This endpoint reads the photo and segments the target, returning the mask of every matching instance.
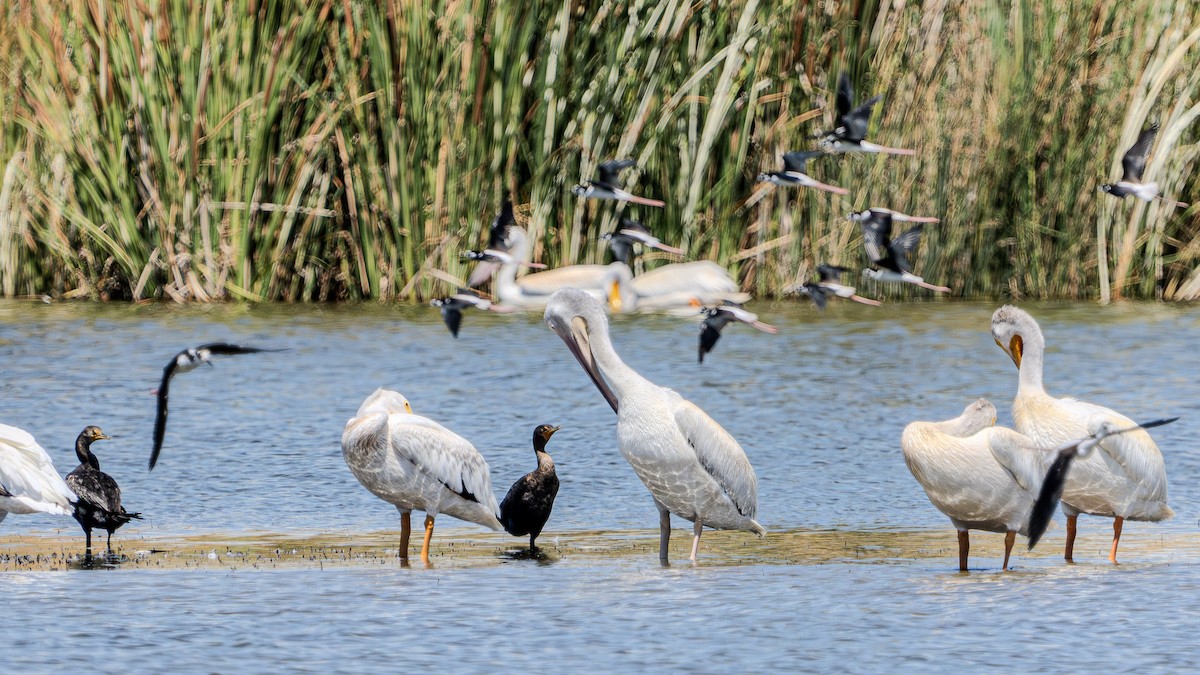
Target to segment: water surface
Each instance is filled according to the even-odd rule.
[[[1000,574],[996,536],[975,535],[971,574],[956,573],[952,530],[909,475],[899,452],[899,433],[910,420],[949,418],[980,395],[992,399],[1007,425],[1017,370],[989,336],[990,304],[933,302],[870,308],[836,304],[823,314],[802,305],[760,303],[753,308],[782,331],[775,337],[732,325],[702,366],[696,363],[696,322],[665,316],[621,316],[612,321],[614,345],[632,367],[699,404],[741,442],[759,474],[759,521],[779,535],[762,541],[740,533],[705,534],[701,565],[660,568],[654,554],[656,513],[648,495],[617,451],[612,411],[540,317],[467,314],[459,340],[451,339],[435,311],[422,307],[202,307],[0,304],[0,420],[32,432],[64,473],[74,467],[72,440],[89,423],[118,438],[94,446],[106,470],[121,482],[126,506],[147,516],[116,535],[126,554],[168,541],[290,536],[373,542],[381,552],[399,524],[396,511],[361,488],[343,464],[338,440],[344,423],[377,385],[395,388],[423,413],[470,439],[489,461],[497,493],[534,465],[529,435],[539,422],[563,426],[550,443],[563,485],[543,541],[561,545],[548,564],[505,557],[519,543],[443,517],[434,540],[435,569],[402,569],[383,553],[369,564],[259,568],[244,566],[0,573],[8,607],[22,607],[23,619],[10,626],[10,668],[56,669],[101,664],[114,670],[160,667],[167,655],[187,669],[226,671],[283,664],[294,670],[394,668],[396,661],[458,669],[595,670],[616,668],[942,670],[970,664],[984,670],[1101,668],[1119,670],[1183,668],[1195,628],[1197,493],[1200,313],[1180,305],[1027,305],[1047,334],[1046,389],[1109,406],[1137,420],[1179,414],[1182,420],[1156,432],[1167,461],[1175,520],[1159,524],[1130,523],[1124,532],[1125,565],[1113,569],[1102,557],[1111,521],[1084,517],[1078,566],[1060,564],[1061,527],[1032,555],[1018,555],[1013,573]],[[170,424],[159,466],[147,473],[156,388],[165,363],[182,347],[218,340],[290,351],[224,358],[173,381]],[[45,516],[11,516],[0,525],[0,553],[39,536],[56,542],[81,534],[73,521]],[[81,615],[119,617],[122,630],[78,620]],[[600,554],[576,547],[583,533],[596,533]],[[690,525],[677,520],[676,543],[683,552]],[[822,546],[852,551],[824,557]]]

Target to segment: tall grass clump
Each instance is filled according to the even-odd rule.
[[[872,205],[938,217],[913,259],[919,273],[973,296],[1096,298],[1200,296],[1200,211],[1110,198],[1095,187],[1119,177],[1121,156],[1143,127],[1162,125],[1145,176],[1182,201],[1200,200],[1196,178],[1200,72],[1200,4],[1145,0],[1098,4],[970,1],[921,4],[652,0],[605,2],[210,0],[20,2],[0,8],[0,293],[131,299],[308,301],[431,296],[466,274],[458,251],[479,245],[500,199],[512,193],[539,260],[552,266],[604,260],[599,236],[614,224],[619,208],[577,200],[568,189],[608,157],[633,157],[640,166],[623,177],[632,190],[667,201],[665,209],[625,208],[667,241],[732,268],[749,291],[773,294],[824,261],[861,266],[861,235],[845,214]],[[809,163],[815,177],[852,189],[849,198],[756,185],[755,176],[832,124],[833,87],[840,72],[850,73],[861,99],[884,92],[871,127],[880,143],[918,149],[917,157],[828,156]],[[901,296],[907,290],[882,287],[870,291]]]

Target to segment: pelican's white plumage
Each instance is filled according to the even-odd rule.
[[[632,276],[625,263],[615,262],[610,265],[574,265],[528,274],[518,278],[517,274],[520,264],[530,259],[530,244],[523,228],[514,225],[509,228],[509,240],[512,259],[501,264],[494,283],[495,296],[504,304],[524,308],[543,308],[553,293],[563,288],[578,288],[586,291],[598,298],[616,300],[618,289],[614,286],[622,276],[621,271],[613,267],[624,268],[625,276]]]
[[[1116,563],[1116,551],[1124,520],[1161,521],[1175,514],[1167,504],[1167,478],[1162,454],[1148,432],[1140,429],[1126,434],[1108,437],[1098,445],[1099,451],[1077,459],[1067,477],[1062,497],[1063,512],[1068,517],[1066,559],[1072,559],[1076,520],[1079,512],[1115,518],[1113,544],[1109,559]],[[1135,426],[1132,420],[1110,409],[1070,398],[1055,398],[1046,393],[1042,382],[1045,342],[1040,328],[1031,315],[1013,306],[1003,306],[992,316],[992,334],[997,343],[1012,359],[1019,369],[1019,386],[1012,408],[1016,429],[1041,447],[1055,448],[1088,436],[1099,421],[1107,421],[1120,428]]]
[[[407,400],[397,392],[379,388],[366,399],[355,416],[347,422],[342,439],[344,458],[355,477],[372,493],[395,506],[402,514],[401,556],[407,559],[408,517],[412,509],[427,513],[425,543],[421,558],[428,563],[428,545],[434,517],[442,513],[496,530],[501,530],[498,505],[492,489],[488,464],[470,442],[428,418],[413,414]]]
[[[31,434],[15,427],[0,424],[0,521],[9,513],[26,514],[39,512],[60,515],[70,515],[73,509],[70,503],[77,499],[53,465],[49,456],[37,443]]]
[[[904,429],[901,443],[906,464],[935,507],[948,516],[959,533],[960,569],[965,570],[968,547],[967,531],[971,529],[1007,533],[1003,569],[1007,568],[1015,533],[1026,534],[1031,510],[1038,496],[1045,473],[1053,457],[1053,451],[1038,450],[1028,438],[1010,429],[994,426],[995,407],[983,398],[967,406],[959,417],[942,422],[913,422]]]
[[[695,524],[691,560],[695,560],[702,527],[745,530],[764,535],[765,529],[755,521],[757,502],[757,483],[753,468],[738,442],[699,408],[671,390],[651,383],[621,361],[609,341],[607,318],[598,302],[586,293],[572,288],[556,292],[544,311],[548,326],[561,337],[617,413],[617,440],[621,452],[652,495],[660,513],[660,558],[666,560],[671,512]]]
[[[628,283],[632,298],[627,311],[633,309],[646,310],[669,309],[699,305],[718,305],[726,301],[739,304],[747,302],[750,298],[748,294],[741,292],[727,270],[712,261],[703,260],[667,264],[633,277]]]

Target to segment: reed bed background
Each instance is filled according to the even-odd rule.
[[[467,272],[457,254],[480,245],[502,196],[510,191],[535,242],[535,258],[552,266],[607,260],[599,235],[614,223],[614,205],[579,201],[568,190],[605,158],[633,156],[642,168],[624,176],[635,191],[666,200],[667,208],[627,210],[693,258],[715,258],[758,295],[776,293],[823,261],[862,266],[861,235],[846,213],[873,205],[944,219],[927,232],[914,261],[918,272],[967,296],[1195,299],[1200,293],[1200,210],[1115,200],[1095,188],[1120,176],[1120,158],[1146,124],[1162,124],[1146,174],[1175,199],[1200,201],[1196,178],[1200,72],[1200,2],[1142,0],[1083,3],[972,0],[796,2],[652,0],[623,2],[167,0],[16,2],[0,10],[0,293],[125,299],[320,301],[371,298],[424,298],[443,293]],[[871,128],[878,143],[918,149],[917,157],[830,156],[809,163],[814,177],[852,189],[849,198],[757,185],[756,173],[777,167],[781,152],[812,147],[811,134],[830,126],[837,75],[850,72],[860,98],[884,92]],[[871,293],[896,296],[911,291],[865,283]]]

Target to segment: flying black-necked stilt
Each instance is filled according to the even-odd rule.
[[[1115,183],[1099,185],[1100,190],[1122,199],[1130,194],[1145,201],[1158,199],[1178,207],[1188,208],[1188,203],[1167,199],[1160,196],[1157,183],[1153,182],[1143,183],[1142,179],[1148,155],[1159,127],[1156,123],[1141,133],[1135,143],[1127,151],[1122,159],[1123,173],[1121,180]]]
[[[663,207],[665,202],[658,200],[637,196],[621,188],[619,184],[619,173],[624,169],[636,166],[636,162],[630,159],[622,160],[608,160],[598,165],[598,177],[591,181],[585,181],[572,187],[573,194],[582,198],[606,200],[624,201],[636,204],[657,207]]]
[[[820,279],[816,282],[805,282],[787,289],[785,291],[806,295],[811,298],[818,309],[825,309],[828,296],[834,296],[873,306],[879,306],[883,303],[876,300],[865,298],[857,295],[854,287],[841,284],[840,279],[841,275],[849,271],[847,268],[821,263],[817,268]]]
[[[747,310],[739,304],[727,302],[721,305],[712,307],[702,307],[700,311],[706,318],[701,322],[699,340],[698,359],[701,364],[705,355],[711,351],[720,337],[721,331],[729,324],[735,322],[745,323],[763,332],[774,334],[778,333],[778,329],[771,325],[759,321],[757,315]]]
[[[837,102],[838,125],[832,130],[819,135],[821,139],[820,144],[825,151],[834,153],[857,152],[902,155],[915,155],[915,150],[889,147],[876,144],[865,140],[872,108],[877,103],[882,99],[882,95],[877,95],[854,108],[854,93],[849,77],[843,72],[839,79]]]
[[[456,339],[461,325],[463,311],[470,308],[475,308],[485,311],[504,313],[516,311],[515,308],[496,304],[471,289],[459,288],[457,293],[446,297],[431,300],[429,305],[439,308],[442,317],[447,327]]]
[[[916,246],[924,224],[919,224],[892,240],[891,235],[893,215],[889,211],[869,209],[851,214],[849,218],[860,223],[864,237],[864,246],[870,260],[878,269],[865,269],[863,275],[879,281],[911,283],[938,292],[951,292],[950,288],[927,283],[920,277],[913,274],[907,256]]]
[[[848,194],[848,190],[823,183],[812,178],[805,173],[807,160],[827,153],[820,151],[797,151],[783,154],[784,170],[759,173],[757,177],[757,181],[770,183],[783,187],[810,187],[842,195]]]

